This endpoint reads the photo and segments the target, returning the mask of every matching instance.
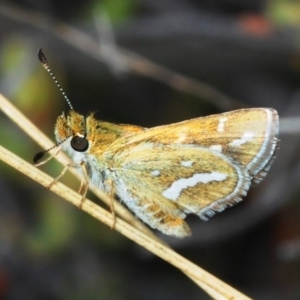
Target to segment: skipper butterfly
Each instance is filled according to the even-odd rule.
[[[183,237],[190,235],[190,228],[184,220],[187,214],[195,214],[204,220],[242,200],[253,183],[257,183],[265,177],[273,161],[278,139],[278,114],[273,108],[260,108],[242,109],[153,128],[146,128],[130,125],[119,125],[97,120],[92,113],[86,117],[74,111],[72,106],[50,69],[45,56],[40,48],[38,56],[44,67],[50,74],[62,92],[70,108],[69,112],[58,117],[55,127],[55,134],[58,146],[69,155],[78,171],[87,175],[88,181],[109,194],[113,194],[143,221],[150,226],[168,235]],[[45,151],[35,155],[35,164],[40,158]]]

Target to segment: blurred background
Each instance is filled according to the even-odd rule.
[[[300,162],[299,158],[300,144],[300,1],[290,0],[106,0],[46,1],[30,0],[2,1],[0,7],[0,91],[54,141],[53,129],[57,116],[68,107],[51,78],[37,59],[37,48],[43,48],[52,69],[77,111],[85,114],[95,110],[98,119],[119,123],[126,123],[150,127],[245,107],[267,106],[277,109],[281,118],[280,147],[277,157],[266,179],[251,191],[243,202],[204,222],[192,216],[187,219],[193,231],[192,237],[180,240],[156,233],[182,255],[254,299],[300,299]],[[183,299],[211,299],[179,271],[77,209],[1,162],[0,169],[0,299]],[[41,149],[1,112],[0,117],[0,143],[29,162]],[[41,169],[55,177],[59,174],[62,168],[53,160]],[[80,183],[70,175],[61,180],[76,190]]]

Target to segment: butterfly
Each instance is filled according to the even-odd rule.
[[[75,112],[70,102],[63,93],[70,107],[70,111],[59,116],[55,125],[55,136],[58,144],[70,157],[75,167],[82,175],[86,174],[89,182],[98,187],[110,195],[114,195],[143,221],[151,227],[159,230],[165,234],[182,238],[191,234],[190,228],[184,220],[188,214],[195,214],[204,220],[242,200],[252,184],[260,182],[268,172],[274,159],[278,141],[279,120],[276,110],[271,108],[258,108],[242,109],[152,128],[145,128],[133,125],[115,124],[97,120],[93,114],[85,116]],[[39,49],[38,57],[59,87],[60,87],[50,69],[44,53]],[[42,157],[37,154],[36,161]]]

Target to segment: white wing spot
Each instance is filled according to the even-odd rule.
[[[174,181],[170,187],[164,191],[163,191],[162,195],[166,198],[174,201],[179,197],[182,191],[182,190],[187,189],[187,188],[196,186],[199,182],[205,184],[214,181],[222,181],[226,179],[227,178],[227,174],[216,172],[210,172],[212,173],[208,173],[194,174],[192,177],[188,178],[184,178]]]
[[[222,145],[213,145],[208,148],[216,151],[221,152],[222,152]]]
[[[254,139],[255,135],[255,133],[251,131],[245,131],[243,135],[240,139],[237,139],[233,141],[230,143],[228,144],[231,146],[237,147],[242,145]]]
[[[224,132],[225,122],[229,120],[228,119],[227,117],[222,117],[224,118],[220,118],[219,123],[217,129],[218,132]]]
[[[159,176],[160,175],[160,171],[159,170],[155,170],[151,172],[151,175],[154,176]]]
[[[179,133],[178,135],[178,139],[174,142],[178,143],[182,143],[186,138],[186,133]]]
[[[193,163],[192,161],[181,161],[181,165],[185,167],[191,167]]]

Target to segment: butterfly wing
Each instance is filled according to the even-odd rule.
[[[181,144],[198,146],[222,153],[226,156],[231,158],[245,168],[254,180],[254,182],[258,182],[265,176],[273,161],[278,140],[278,115],[275,109],[269,108],[252,108],[233,111],[185,121],[168,125],[151,128],[133,136],[124,143],[124,147],[128,147],[132,144],[138,144],[146,141],[150,143],[155,143],[167,145],[174,144]]]
[[[183,221],[187,213],[194,213],[205,219],[210,216],[216,211],[222,211],[226,206],[231,205],[241,200],[246,194],[251,184],[251,180],[260,181],[266,174],[273,160],[277,143],[278,127],[278,116],[275,110],[267,108],[256,108],[235,111],[148,129],[117,141],[111,145],[109,151],[114,154],[113,178],[118,196],[140,218],[152,227],[160,230],[166,234],[182,237],[190,233],[188,225]]]
[[[188,213],[193,213],[205,219],[216,211],[221,211],[227,206],[239,201],[246,194],[251,182],[249,175],[243,168],[221,153],[204,148],[185,145],[164,145],[145,142],[136,146],[125,149],[114,157],[114,165],[111,170],[117,194],[137,216],[154,228],[158,229],[166,234],[182,237],[190,233],[188,225],[183,220]]]

